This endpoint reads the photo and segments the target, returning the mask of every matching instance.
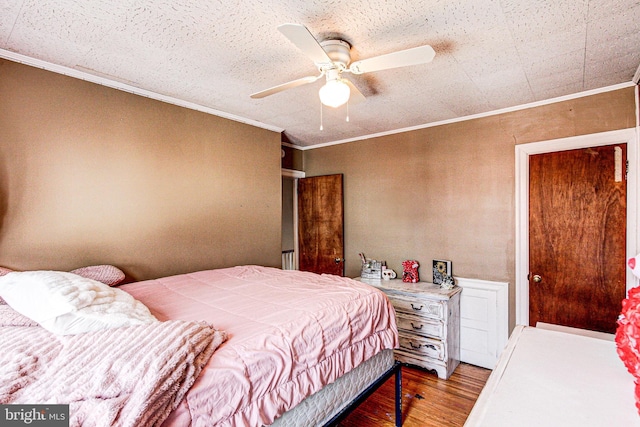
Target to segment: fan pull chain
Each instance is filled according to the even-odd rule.
[[[346,122],[349,122],[349,103],[347,100],[346,107],[346,113],[347,111],[346,118]]]
[[[323,128],[323,113],[322,102],[320,102],[320,129],[322,132]]]

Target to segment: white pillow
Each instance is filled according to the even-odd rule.
[[[158,321],[143,304],[134,299],[130,294],[97,281],[79,276],[72,273],[53,271],[28,271],[24,272],[13,272],[0,277],[0,295],[13,309],[38,323],[46,329],[54,333],[64,335],[76,334],[104,329],[145,324]]]

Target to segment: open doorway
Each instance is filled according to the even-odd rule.
[[[304,172],[287,169],[282,169],[282,269],[298,270],[298,231],[297,196],[297,179],[306,177]]]

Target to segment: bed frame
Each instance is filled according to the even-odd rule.
[[[339,422],[343,420],[392,376],[395,376],[395,427],[402,427],[402,375],[401,370],[402,364],[396,360],[392,367],[365,389],[343,409],[331,418],[323,427],[336,426]]]

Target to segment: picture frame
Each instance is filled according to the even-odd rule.
[[[452,262],[449,260],[433,260],[433,269],[432,267],[433,274],[433,278],[432,280],[434,284],[442,284],[444,275],[452,276]]]

